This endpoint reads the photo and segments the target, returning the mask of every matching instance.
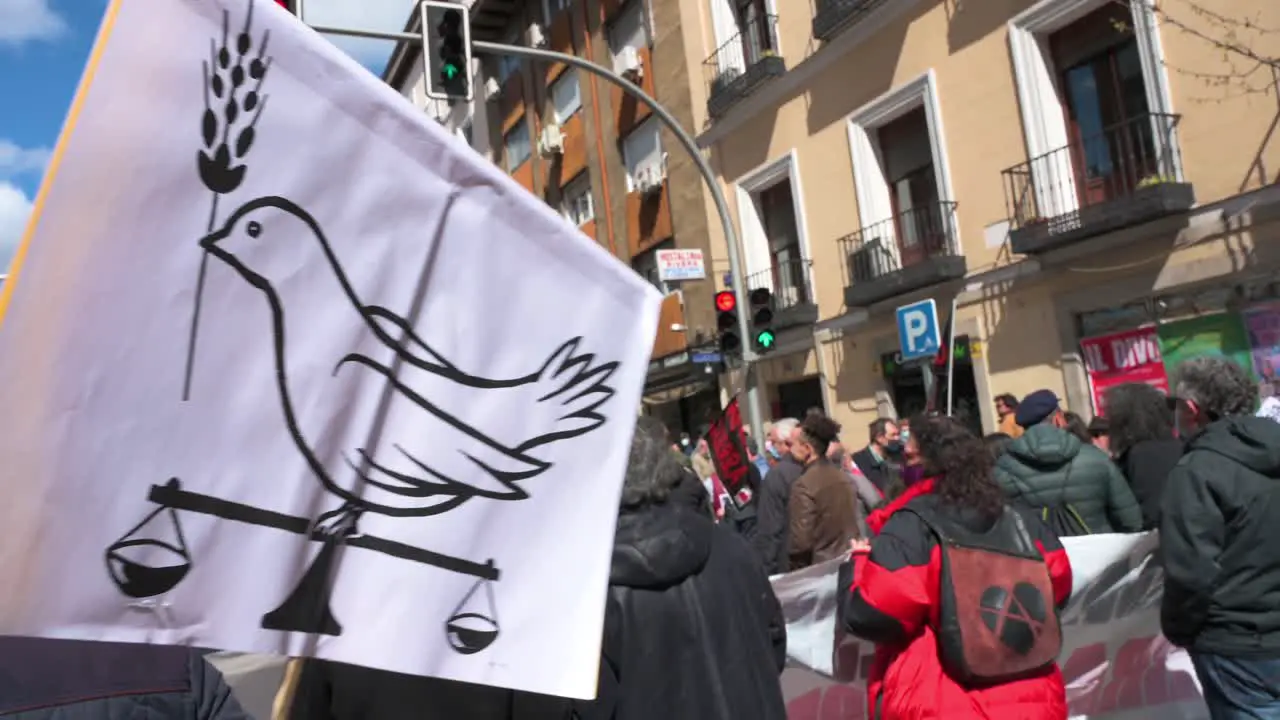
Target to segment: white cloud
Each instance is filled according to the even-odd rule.
[[[0,178],[6,178],[30,172],[35,173],[43,172],[48,160],[50,152],[47,148],[23,148],[8,140],[0,139]],[[8,0],[0,0],[1,3]]]
[[[358,3],[347,0],[306,0],[305,19],[308,24],[386,32],[401,32],[417,3],[413,0],[364,0]],[[390,41],[363,39],[332,35],[327,38],[363,65],[377,72],[381,72],[396,44]],[[0,0],[1,4],[11,0]]]
[[[32,207],[32,202],[20,188],[10,183],[0,181],[0,276],[5,273],[25,229]]]
[[[7,45],[16,46],[30,41],[55,39],[67,31],[67,24],[49,5],[49,0],[0,0],[0,48]]]

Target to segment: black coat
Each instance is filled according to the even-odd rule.
[[[27,720],[95,720],[121,718],[180,718],[184,720],[250,720],[250,716],[240,707],[219,671],[205,660],[203,651],[187,647],[0,636],[0,717]]]
[[[1245,416],[1216,421],[1188,440],[1187,452],[1168,475],[1161,514],[1159,552],[1165,575],[1161,617],[1162,631],[1174,644],[1207,653],[1231,656],[1257,655],[1280,658],[1280,565],[1275,561],[1280,542],[1280,424],[1270,419]]]
[[[788,553],[789,505],[792,485],[805,471],[788,453],[764,476],[756,501],[756,522],[752,542],[767,574],[772,575],[787,571],[789,563]]]
[[[1160,508],[1164,487],[1169,474],[1182,456],[1184,449],[1183,442],[1175,437],[1162,440],[1147,440],[1135,444],[1115,460],[1125,476],[1141,509],[1144,530],[1159,528]]]
[[[750,546],[737,534],[683,508],[664,505],[622,514],[619,519],[612,562],[598,697],[595,701],[574,704],[582,720],[684,720],[785,720],[786,714],[779,677],[785,661],[786,633],[781,607]]]

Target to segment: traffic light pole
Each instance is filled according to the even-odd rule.
[[[541,49],[478,41],[472,41],[472,49],[481,53],[502,54],[567,64],[596,75],[616,85],[645,104],[665,124],[694,162],[711,194],[724,229],[730,263],[731,287],[737,301],[738,330],[742,341],[744,399],[752,435],[762,448],[765,438],[763,432],[763,418],[760,405],[759,386],[755,363],[757,355],[751,346],[751,325],[747,312],[750,306],[740,247],[727,202],[716,179],[715,173],[702,155],[695,140],[663,106],[639,87],[611,69],[603,67],[575,55]]]
[[[763,448],[763,421],[756,364],[758,357],[751,346],[751,327],[746,311],[750,306],[740,247],[726,200],[715,177],[715,173],[702,155],[695,140],[663,106],[639,87],[611,69],[603,67],[575,55],[541,49],[472,40],[472,50],[481,53],[513,56],[569,65],[598,76],[616,85],[646,105],[671,131],[697,167],[712,196],[725,233],[731,273],[731,288],[737,300],[739,333],[743,339],[742,346],[744,399],[752,435]],[[312,29],[319,33],[423,44],[424,35],[404,32],[380,32],[312,25]],[[300,19],[302,2],[298,3]]]

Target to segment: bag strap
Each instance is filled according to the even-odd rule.
[[[1075,458],[1073,457],[1071,461],[1068,462],[1062,483],[1060,484],[1059,505],[1066,507],[1067,505],[1065,496],[1074,464]]]

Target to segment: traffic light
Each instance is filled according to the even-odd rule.
[[[469,28],[469,8],[453,2],[428,1],[422,3],[422,16],[426,45],[424,52],[426,95],[433,99],[470,101],[472,97],[471,78],[471,48]]]
[[[735,354],[741,351],[742,343],[739,330],[736,295],[731,291],[720,291],[715,296],[715,304],[717,315],[717,327],[719,334],[719,344],[720,350],[723,355]]]
[[[758,288],[751,290],[749,298],[751,306],[752,332],[754,348],[757,352],[763,354],[773,350],[776,343],[776,334],[772,326],[774,318],[774,299],[770,290],[766,288]]]

